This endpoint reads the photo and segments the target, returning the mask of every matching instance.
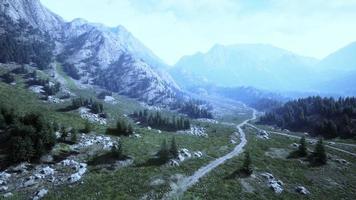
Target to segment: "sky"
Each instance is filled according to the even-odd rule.
[[[193,54],[197,52],[206,52],[216,44],[227,45],[245,43],[259,43],[270,44],[303,55],[321,59],[331,53],[356,40],[356,0],[84,0],[40,0],[45,6],[68,21],[77,18],[83,18],[91,22],[101,23],[113,27],[122,25],[146,46],[151,49],[154,53],[168,64],[173,65],[183,56]]]

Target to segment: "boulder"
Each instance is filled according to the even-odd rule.
[[[32,176],[31,176],[28,178],[27,179],[23,184],[24,187],[30,187],[36,184],[36,180],[35,182],[36,177]]]
[[[8,187],[6,186],[1,186],[0,188],[0,192],[4,192],[8,190]]]
[[[14,195],[10,192],[6,193],[2,196],[5,198],[8,198],[13,196]]]
[[[42,174],[46,176],[49,176],[54,175],[54,169],[53,169],[48,166],[44,168],[39,172]]]
[[[335,159],[335,161],[339,163],[344,165],[348,165],[350,163],[344,159]]]
[[[295,191],[301,194],[306,195],[310,194],[310,192],[303,186],[297,186],[295,189]]]
[[[70,183],[74,183],[80,180],[82,177],[79,173],[75,173],[71,175],[68,179],[68,180]]]
[[[176,160],[172,159],[169,161],[169,165],[174,167],[179,166],[179,162]]]
[[[274,190],[274,192],[278,194],[282,193],[283,190],[282,185],[280,181],[273,180],[269,182],[270,187]]]
[[[193,156],[194,154],[194,157],[201,158],[203,156],[202,152],[198,151],[194,152]]]
[[[230,141],[232,144],[236,144],[237,142],[235,140],[231,139]]]
[[[33,200],[38,200],[43,198],[48,192],[48,190],[46,189],[42,189],[36,192],[34,197]]]

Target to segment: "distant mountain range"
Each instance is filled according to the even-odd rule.
[[[297,55],[289,51],[268,45],[262,44],[246,44],[225,46],[221,45],[216,45],[206,53],[199,53],[181,58],[171,70],[171,74],[182,87],[188,88],[213,84],[224,87],[229,87],[250,86],[263,89],[275,91],[291,91],[323,93],[338,93],[342,95],[356,95],[356,90],[351,86],[346,83],[354,82],[352,77],[356,77],[356,43],[352,43],[320,61],[316,59]]]

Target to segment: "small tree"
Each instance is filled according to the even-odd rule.
[[[327,163],[327,156],[323,142],[323,140],[324,139],[320,138],[315,147],[315,149],[312,156],[312,161],[314,164],[323,165]]]
[[[245,153],[245,155],[242,168],[241,170],[248,175],[251,175],[253,171],[252,167],[251,166],[251,161],[250,154],[247,150]]]
[[[111,149],[111,152],[114,158],[117,159],[122,159],[123,157],[123,155],[122,144],[120,143],[113,145]]]
[[[71,132],[71,142],[76,143],[77,141],[77,130],[73,128]]]
[[[85,125],[83,131],[85,133],[90,133],[92,128],[91,129],[91,124],[87,121],[86,120]]]
[[[169,150],[167,146],[167,142],[166,140],[162,140],[164,141],[162,142],[161,147],[157,154],[159,159],[162,163],[166,163],[169,159],[170,158],[170,154]]]
[[[178,158],[179,153],[178,150],[178,146],[177,146],[175,137],[174,136],[171,142],[170,153],[173,158]]]
[[[298,155],[302,157],[308,156],[307,155],[308,153],[307,152],[306,139],[304,135],[300,140],[300,144],[298,148]]]

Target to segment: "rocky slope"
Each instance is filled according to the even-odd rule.
[[[55,44],[55,49],[53,53],[53,61],[60,61],[65,67],[67,72],[74,72],[78,83],[82,85],[98,85],[106,89],[145,101],[152,103],[169,103],[175,95],[180,90],[171,77],[166,71],[166,65],[156,56],[133,36],[123,27],[119,26],[114,28],[105,27],[104,25],[90,23],[80,19],[73,20],[72,22],[66,22],[61,18],[42,6],[39,0],[5,0],[0,2],[0,11],[7,17],[11,19],[14,24],[24,22],[43,33],[49,36]],[[26,37],[20,40],[26,40]]]

